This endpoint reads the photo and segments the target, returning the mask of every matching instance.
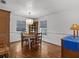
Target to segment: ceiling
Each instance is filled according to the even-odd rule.
[[[42,16],[49,15],[49,14],[58,12],[68,10],[75,9],[79,9],[79,0],[5,0],[6,2],[6,4],[4,4],[0,3],[1,7],[5,8],[11,11],[11,12],[17,14],[15,15],[19,15],[27,17],[31,17],[36,18]],[[29,13],[29,12],[31,12],[30,16]]]

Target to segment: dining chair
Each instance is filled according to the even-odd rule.
[[[36,36],[36,43],[40,43],[41,45],[42,41],[42,33],[37,33]]]
[[[2,38],[0,40],[0,57],[2,58],[3,57],[8,58],[10,55],[10,45],[8,41]]]
[[[32,41],[32,45],[35,45],[40,44],[41,46],[42,40],[42,33],[36,33],[35,36],[36,38]]]
[[[23,35],[26,33],[22,32],[21,33],[21,44],[23,48],[23,44],[25,41],[28,45],[28,41],[27,38]]]

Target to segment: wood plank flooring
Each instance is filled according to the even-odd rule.
[[[10,57],[13,58],[60,58],[61,56],[61,47],[51,44],[44,42],[43,41],[41,46],[39,45],[32,46],[34,47],[32,49],[28,49],[28,46],[25,44],[22,49],[21,44],[21,42],[15,42],[17,43],[13,43],[11,44],[10,53]]]

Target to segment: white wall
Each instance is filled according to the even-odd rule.
[[[18,41],[21,40],[21,32],[20,31],[16,31],[17,24],[17,20],[25,21],[24,20],[26,19],[24,17],[15,15],[13,14],[11,14],[10,19],[10,42]]]
[[[47,39],[43,39],[46,41],[57,45],[61,45],[61,38],[64,38],[62,37],[69,35],[67,34],[72,34],[72,30],[71,32],[70,28],[73,23],[78,23],[79,25],[79,10],[65,10],[67,11],[57,12],[55,13],[44,17],[47,19],[47,30],[48,34],[47,35]],[[64,35],[64,33],[66,34],[68,35]]]
[[[48,20],[43,17],[39,17],[38,19],[39,25],[38,24],[39,29],[38,27],[39,32],[43,33],[42,32],[40,26],[40,21],[43,21]],[[47,35],[42,35],[42,39],[43,41],[47,39]]]
[[[17,20],[22,20],[23,21],[27,18],[14,14],[11,12],[10,15],[10,42],[18,41],[21,40],[20,32],[21,33],[20,31],[16,31],[16,26],[17,28],[16,24],[17,26]],[[9,9],[6,7],[7,6],[0,3],[0,9],[7,10]]]

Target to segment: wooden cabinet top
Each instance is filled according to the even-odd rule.
[[[0,9],[0,11],[10,12],[9,13],[11,12],[6,10]]]

